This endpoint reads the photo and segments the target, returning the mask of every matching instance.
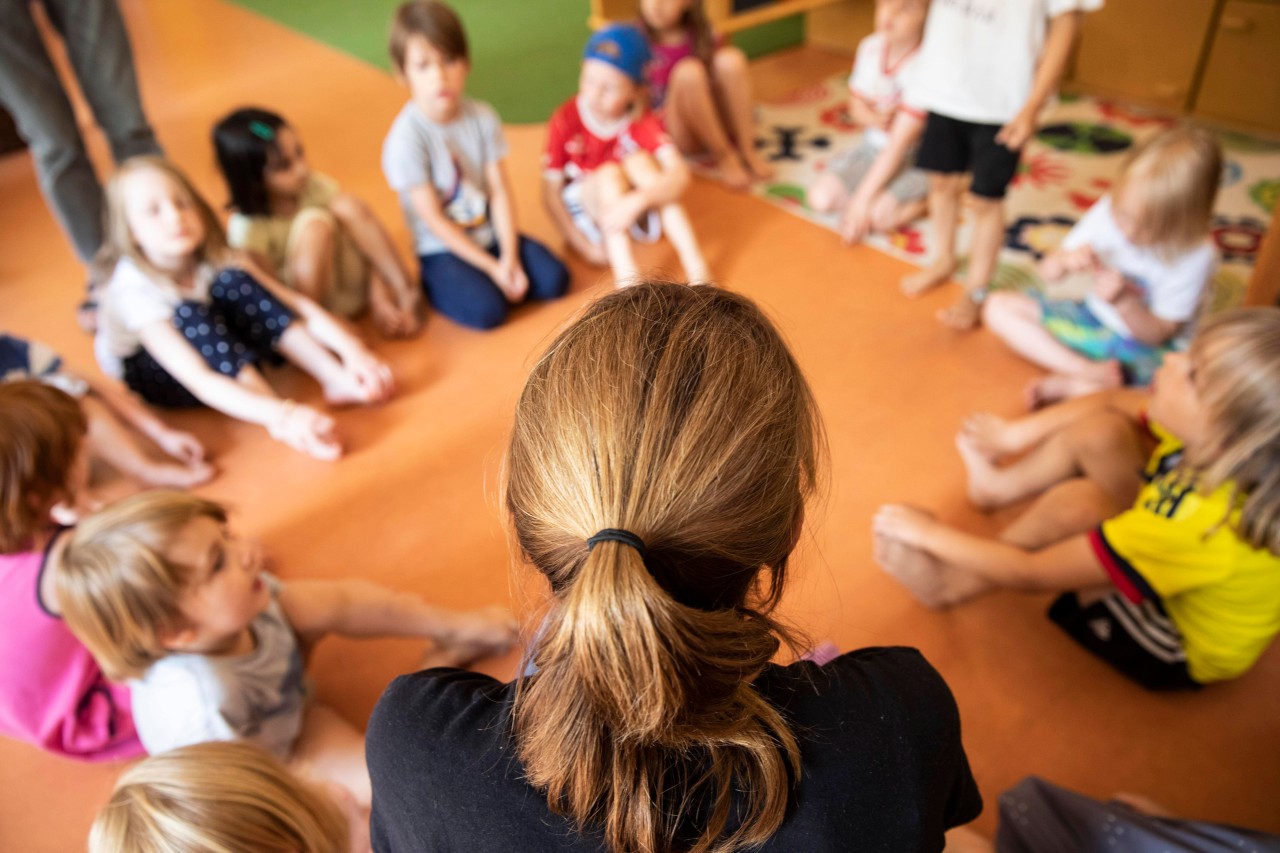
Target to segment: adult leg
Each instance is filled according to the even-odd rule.
[[[747,58],[738,47],[726,46],[715,51],[712,63],[712,75],[716,97],[725,125],[731,129],[736,148],[743,162],[757,179],[766,180],[774,176],[774,167],[758,153],[755,144],[754,100],[752,95]]]
[[[52,22],[64,39],[69,57],[82,91],[109,142],[114,160],[119,163],[133,156],[148,154],[160,155],[162,151],[142,107],[128,34],[116,0],[42,0]]]
[[[713,90],[711,78],[705,65],[695,57],[688,57],[675,64],[670,76],[665,114],[666,125],[678,147],[686,154],[695,154],[705,150],[715,159],[722,180],[733,189],[744,189],[750,184],[752,176],[734,145],[721,119]]]
[[[420,257],[422,281],[427,297],[438,312],[467,327],[483,330],[495,329],[504,322],[509,312],[508,302],[497,286],[484,272],[448,252],[442,252]]]
[[[27,0],[0,0],[0,100],[13,116],[18,132],[30,147],[43,193],[80,259],[88,264],[102,243],[102,191],[77,126],[73,110],[32,18]]]
[[[955,232],[959,219],[960,201],[964,178],[963,173],[948,173],[930,172],[928,201],[930,226],[935,250],[932,261],[925,268],[902,279],[901,286],[904,293],[911,296],[919,295],[949,280],[956,269],[955,242]]]
[[[709,281],[710,273],[690,221],[682,205],[676,201],[661,206],[658,211],[665,233],[675,248],[690,284]],[[623,168],[630,183],[638,188],[650,186],[661,178],[661,168],[651,155],[641,153],[629,156],[623,162]]]
[[[543,244],[523,235],[519,235],[518,250],[521,263],[529,280],[528,298],[541,301],[560,298],[567,292],[570,278],[569,271],[565,264]]]

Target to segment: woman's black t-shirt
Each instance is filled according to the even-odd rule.
[[[758,850],[762,853],[814,853],[856,851],[895,853],[934,853],[943,849],[945,829],[973,820],[983,807],[961,743],[958,709],[945,681],[914,648],[871,648],[845,654],[821,667],[809,662],[764,668],[755,686],[788,720],[801,746],[802,773],[783,826]],[[589,828],[582,832],[549,809],[545,796],[524,781],[509,723],[515,686],[478,673],[437,668],[401,677],[389,686],[374,711],[367,734],[367,758],[373,785],[372,840],[377,853],[452,851],[459,853],[606,853],[600,834]]]

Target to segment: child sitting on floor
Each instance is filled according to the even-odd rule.
[[[1145,402],[1133,390],[1080,398],[1008,424],[986,416],[970,423],[959,444],[970,471],[970,491],[981,505],[996,505],[1042,493],[1033,506],[996,541],[952,529],[921,510],[903,506],[883,506],[874,520],[878,561],[926,605],[948,607],[995,588],[1061,592],[1049,615],[1085,647],[1145,686],[1156,689],[1193,687],[1240,676],[1250,668],[1280,629],[1280,308],[1258,308],[1219,314],[1205,323],[1187,353],[1168,353]],[[1024,451],[1021,459],[1001,469],[992,460]],[[1151,451],[1141,483],[1134,473],[1147,450]]]
[[[745,53],[713,33],[702,0],[639,0],[640,25],[648,39],[652,55],[645,77],[651,106],[659,116],[678,147],[686,156],[706,152],[714,159],[721,179],[733,189],[744,189],[755,179],[766,180],[772,177],[775,169],[757,152],[751,81]]]
[[[365,853],[370,849],[367,813],[341,787],[330,785],[328,790],[314,789],[298,780],[272,756],[257,746],[242,742],[213,742],[183,747],[148,758],[130,768],[118,779],[110,799],[94,821],[89,838],[89,853],[226,853],[230,851],[265,853]]]
[[[85,414],[73,398],[57,388],[37,381],[0,382],[0,735],[16,738],[48,751],[79,760],[111,760],[135,756],[144,751],[135,731],[128,687],[109,683],[91,654],[61,620],[50,573],[44,570],[66,541],[58,522],[72,522],[85,498],[88,470]]]
[[[237,418],[265,426],[273,437],[316,458],[335,459],[343,452],[331,418],[310,407],[280,398],[264,380],[258,364],[282,354],[319,380],[330,404],[371,403],[386,400],[394,390],[391,371],[339,322],[312,301],[279,285],[248,260],[227,249],[223,231],[210,208],[180,171],[163,159],[139,156],[124,163],[107,185],[107,237],[96,263],[107,282],[102,291],[95,350],[101,368],[154,406],[179,407],[205,404]]]
[[[935,247],[930,266],[903,279],[901,288],[909,295],[918,295],[949,280],[957,268],[954,242],[963,196],[967,185],[973,227],[964,292],[958,300],[939,314],[939,320],[960,331],[974,328],[1005,237],[1003,198],[1018,168],[1021,150],[1034,133],[1039,114],[1053,94],[1065,70],[1081,24],[1082,12],[1100,7],[1103,0],[1037,0],[962,2],[950,0],[932,4],[912,81],[912,101],[928,111],[917,163],[929,176],[929,213]]]
[[[585,49],[578,94],[560,107],[550,119],[544,165],[543,199],[551,217],[573,249],[593,264],[608,263],[618,284],[626,284],[638,273],[631,240],[656,241],[662,229],[671,239],[690,282],[706,282],[710,275],[695,235],[679,199],[689,181],[689,168],[655,116],[644,109],[642,91],[644,70],[649,60],[649,48],[641,31],[628,25],[611,25],[592,34]]]
[[[216,470],[205,459],[205,451],[198,439],[188,433],[170,428],[127,393],[110,383],[93,383],[64,367],[61,357],[43,344],[0,333],[0,381],[9,382],[31,379],[59,388],[77,399],[88,422],[87,440],[91,454],[127,476],[149,486],[192,487],[208,481]],[[169,461],[157,461],[146,452],[136,439],[138,433],[147,437],[169,457]]]
[[[488,654],[504,654],[516,640],[511,616],[498,608],[465,613],[434,608],[415,596],[360,581],[279,581],[264,572],[259,551],[228,534],[226,510],[218,504],[179,492],[155,491],[124,499],[82,521],[69,538],[54,569],[57,597],[69,626],[93,653],[108,676],[115,681],[132,680],[134,722],[149,754],[212,740],[251,739],[308,775],[342,784],[366,807],[369,803],[369,782],[363,761],[363,735],[324,704],[310,700],[304,662],[311,647],[325,635],[425,637],[436,641],[431,665],[457,666]]]
[[[269,273],[339,317],[354,318],[369,309],[376,327],[387,337],[411,337],[422,328],[422,295],[381,222],[359,198],[341,191],[334,179],[310,170],[297,130],[274,112],[246,107],[230,114],[214,127],[213,142],[219,164],[230,193],[232,212],[226,229],[229,245],[244,250]]]
[[[432,305],[443,315],[472,328],[491,329],[503,324],[513,303],[560,298],[568,289],[568,268],[543,245],[517,231],[516,206],[505,164],[508,151],[498,116],[490,105],[467,98],[464,93],[469,67],[468,42],[460,20],[450,7],[435,0],[411,0],[398,8],[392,27],[390,49],[398,79],[410,89],[410,99],[394,121],[383,145],[382,166],[389,186],[397,192],[419,256],[422,284]]]
[[[1223,162],[1220,148],[1210,132],[1185,125],[1157,135],[1140,148],[1126,166],[1111,193],[1094,204],[1041,266],[1042,277],[1050,283],[1074,272],[1091,276],[1095,286],[1084,301],[1049,299],[1039,292],[992,292],[982,310],[985,324],[1019,354],[1052,372],[1031,386],[1028,403],[1035,405],[1123,384],[1146,385],[1176,336],[1194,316],[1217,264],[1217,254],[1208,232]]]
[[[876,32],[859,42],[850,82],[850,114],[863,131],[857,146],[832,158],[827,169],[806,192],[809,208],[821,213],[842,212],[838,231],[846,243],[855,243],[871,232],[890,232],[925,213],[929,177],[915,166],[915,149],[923,129],[923,114],[904,101],[904,90],[914,66],[928,8],[928,0],[878,0],[876,7]]]

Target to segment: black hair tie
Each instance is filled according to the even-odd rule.
[[[605,528],[586,540],[587,547],[589,551],[602,541],[615,541],[628,545],[637,551],[643,559],[646,553],[646,546],[642,539],[633,533],[623,529]]]

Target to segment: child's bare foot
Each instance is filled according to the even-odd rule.
[[[743,156],[748,169],[757,180],[766,181],[772,179],[776,173],[775,167],[752,147],[747,150]]]
[[[974,413],[967,418],[962,426],[962,434],[968,437],[973,449],[984,456],[987,460],[994,463],[1007,455],[1018,452],[1023,449],[1015,441],[1009,421],[991,413]]]
[[[991,586],[988,582],[970,573],[946,565],[930,553],[877,533],[873,535],[874,558],[884,571],[896,579],[923,605],[931,609],[940,610],[962,603],[986,591]]]
[[[187,464],[175,463],[152,463],[138,473],[137,478],[146,485],[153,487],[186,489],[200,485],[212,479],[216,473],[216,467],[204,461],[195,461]]]
[[[289,404],[278,420],[267,427],[272,437],[301,452],[322,461],[332,461],[342,456],[343,449],[336,435],[336,425],[332,418],[308,406]]]
[[[985,511],[995,509],[1009,502],[1006,494],[997,486],[1001,476],[1000,469],[982,452],[969,434],[963,430],[956,436],[956,447],[967,471],[967,489],[970,500],[976,507]]]
[[[1024,392],[1024,400],[1029,411],[1063,400],[1123,386],[1123,374],[1119,361],[1098,362],[1096,371],[1092,371],[1086,376],[1059,374],[1051,374],[1036,380],[1029,384]]]
[[[921,270],[903,278],[900,283],[901,290],[908,296],[918,296],[950,280],[956,269],[956,262],[949,258],[940,258]]]
[[[752,181],[752,173],[744,164],[737,152],[733,151],[725,155],[717,164],[716,168],[721,181],[731,189],[740,191],[748,188]]]
[[[979,304],[972,299],[969,294],[965,293],[957,301],[947,308],[940,310],[937,314],[938,320],[947,326],[957,331],[970,331],[978,326],[981,316],[981,310]]]

